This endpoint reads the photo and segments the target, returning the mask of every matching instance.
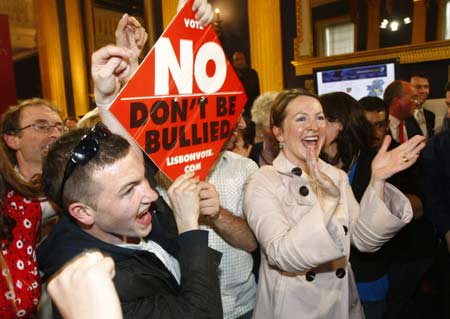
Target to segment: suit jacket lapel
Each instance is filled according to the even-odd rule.
[[[409,139],[416,135],[423,135],[423,134],[418,123],[417,122],[414,117],[410,117],[410,118],[405,119],[405,123],[407,134],[408,139]]]

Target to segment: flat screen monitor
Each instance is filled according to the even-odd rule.
[[[313,69],[315,88],[318,95],[339,91],[348,93],[358,100],[366,96],[377,96],[382,98],[386,87],[395,80],[398,73],[398,58],[391,60],[387,60],[370,62]]]

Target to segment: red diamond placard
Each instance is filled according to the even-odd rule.
[[[145,58],[138,69],[110,106],[109,110],[127,130],[153,162],[172,180],[185,172],[194,171],[204,180],[226,141],[232,132],[247,99],[243,86],[227,58],[211,25],[202,28],[195,19],[195,14],[192,10],[193,0],[189,0],[182,8]]]

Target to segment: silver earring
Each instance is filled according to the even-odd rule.
[[[280,150],[283,149],[285,144],[284,141],[279,141],[278,144]]]

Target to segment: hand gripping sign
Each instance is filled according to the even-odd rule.
[[[193,0],[186,3],[161,36],[133,76],[115,99],[109,109],[157,166],[172,180],[186,172],[195,170],[203,181],[225,142],[229,137],[244,106],[247,98],[242,85],[229,62],[211,25],[204,27],[199,25],[192,10]]]

